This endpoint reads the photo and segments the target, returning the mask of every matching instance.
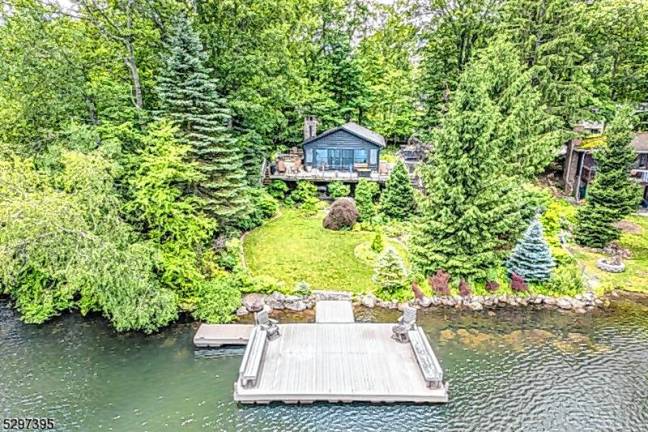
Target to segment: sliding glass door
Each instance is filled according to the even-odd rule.
[[[354,151],[351,149],[328,149],[328,169],[347,171],[353,171],[354,155]]]

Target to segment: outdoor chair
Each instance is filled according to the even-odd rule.
[[[255,313],[255,319],[256,323],[261,329],[266,331],[267,336],[268,340],[273,340],[280,336],[279,328],[276,320],[269,318],[268,312],[265,310]]]
[[[398,319],[398,324],[393,327],[392,330],[393,331],[392,338],[401,343],[405,343],[409,342],[408,332],[412,330],[416,329],[416,309],[412,307],[408,306],[404,308],[403,315]]]

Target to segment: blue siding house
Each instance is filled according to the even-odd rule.
[[[315,120],[307,118],[304,127],[304,135],[305,139],[303,143],[304,164],[307,168],[325,171],[357,172],[362,171],[374,172],[378,171],[380,163],[380,151],[385,145],[385,139],[379,134],[355,123],[350,122],[338,127],[330,129],[316,136]]]

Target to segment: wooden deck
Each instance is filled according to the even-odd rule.
[[[201,324],[193,339],[195,347],[219,347],[223,345],[246,345],[248,341],[254,325],[250,324],[222,324],[218,325],[210,324]]]
[[[351,302],[347,301],[318,301],[316,304],[316,323],[354,323],[354,318],[353,311]]]
[[[410,344],[397,342],[391,338],[393,324],[360,323],[322,324],[279,324],[281,336],[267,344],[264,359],[256,386],[244,389],[239,379],[235,385],[234,400],[244,403],[267,403],[278,401],[286,403],[341,402],[363,401],[368,402],[388,402],[443,403],[448,401],[447,388],[432,389],[427,386]]]

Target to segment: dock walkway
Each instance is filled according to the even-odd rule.
[[[351,323],[355,322],[351,302],[347,301],[318,301],[316,304],[316,323]]]

